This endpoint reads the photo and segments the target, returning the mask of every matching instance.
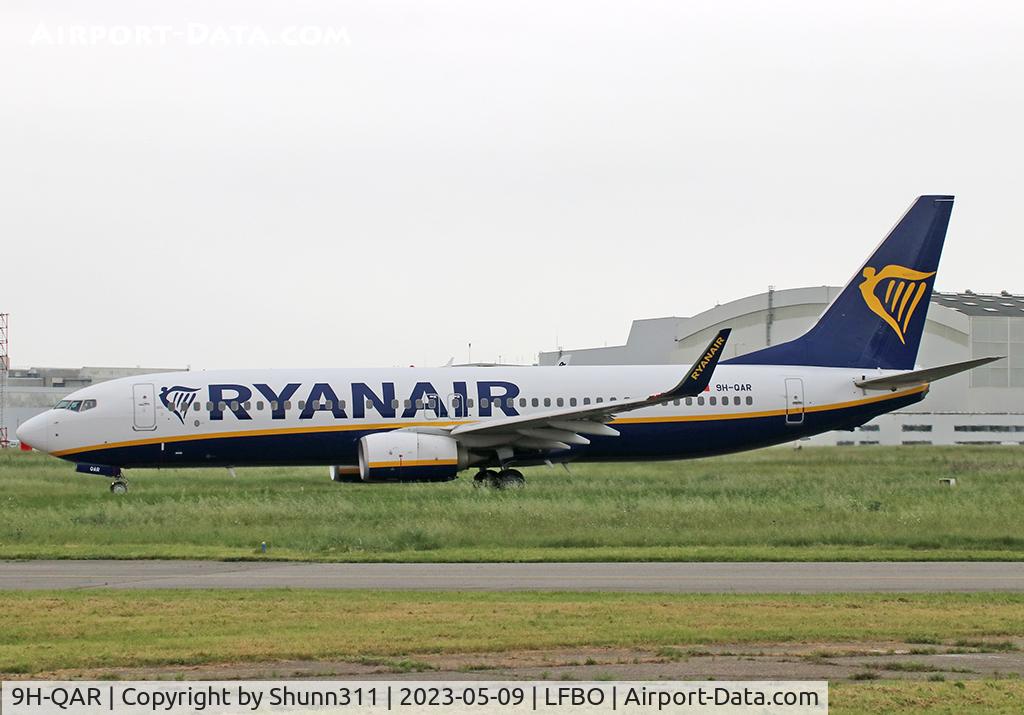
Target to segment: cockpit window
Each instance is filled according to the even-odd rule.
[[[60,410],[61,409],[77,412],[84,411],[95,408],[97,404],[96,400],[92,399],[90,400],[62,400],[58,402],[54,409]]]

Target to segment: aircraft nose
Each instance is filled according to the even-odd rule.
[[[48,412],[33,417],[18,427],[16,431],[16,435],[21,442],[43,452],[48,451],[49,438],[49,424],[50,416]]]

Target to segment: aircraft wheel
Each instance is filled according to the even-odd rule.
[[[111,493],[116,494],[124,494],[128,492],[128,483],[123,480],[116,480],[111,483],[110,488]]]
[[[522,488],[525,484],[525,478],[522,473],[514,469],[507,469],[499,473],[495,486],[502,489],[511,488]]]
[[[474,482],[475,486],[495,486],[499,477],[498,473],[492,470],[487,469],[483,469],[474,476]]]

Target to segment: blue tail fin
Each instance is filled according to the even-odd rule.
[[[731,364],[764,364],[895,369],[913,369],[917,354],[953,203],[953,196],[920,196],[812,328],[800,338],[725,361]]]

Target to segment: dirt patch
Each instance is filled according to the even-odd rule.
[[[653,649],[593,648],[418,655],[335,661],[294,660],[266,662],[95,669],[38,673],[32,677],[60,679],[288,679],[292,678],[466,680],[476,679],[585,680],[734,679],[738,680],[823,679],[831,681],[875,679],[960,680],[987,677],[1024,677],[1024,638],[964,644],[919,644],[896,642],[787,643],[665,647]]]

